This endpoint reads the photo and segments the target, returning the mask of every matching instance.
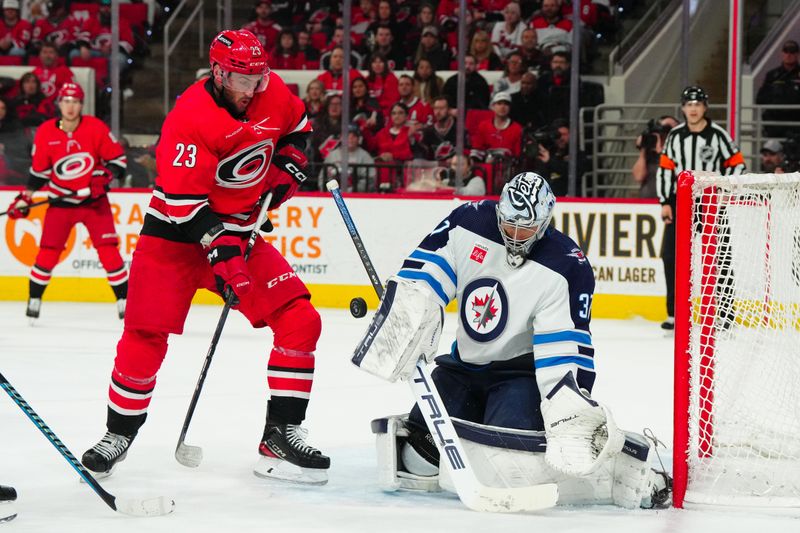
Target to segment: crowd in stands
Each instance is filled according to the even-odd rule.
[[[361,166],[455,168],[454,156],[464,155],[464,169],[478,171],[485,177],[485,190],[491,193],[506,175],[525,163],[547,165],[548,150],[534,141],[534,132],[557,129],[556,121],[569,117],[569,106],[572,24],[572,2],[557,0],[467,0],[466,84],[464,154],[456,154],[457,75],[441,76],[439,72],[456,70],[459,5],[457,0],[354,0],[351,16],[350,57],[345,58],[342,2],[327,0],[300,2],[257,0],[254,7],[254,20],[244,26],[258,37],[270,55],[271,67],[281,69],[323,70],[306,88],[305,100],[315,131],[308,154],[317,167],[327,167],[326,176],[332,172],[344,120],[353,133],[347,141],[360,149],[351,157],[356,173]],[[608,1],[581,0],[581,19],[588,51],[596,38],[614,27],[614,13]],[[407,183],[408,172],[380,168],[371,174],[363,167],[353,188],[360,190],[392,190]],[[582,81],[580,106],[592,106],[603,102],[602,86]],[[342,117],[344,68],[349,68],[350,88],[349,117]],[[493,70],[503,72],[496,82],[490,85],[482,73]],[[452,173],[437,171],[428,174],[447,177]],[[308,188],[317,188],[320,180],[313,180]]]
[[[95,70],[95,114],[107,119],[110,99],[109,60],[113,54],[119,59],[122,85],[130,95],[130,69],[146,52],[147,5],[137,1],[120,4],[120,23],[119,50],[111,50],[111,0],[1,0],[2,14],[0,21],[0,66],[27,66],[31,69],[20,77],[0,77],[0,184],[13,185],[25,183],[30,163],[30,148],[36,126],[56,115],[55,96],[58,89],[63,83],[75,80],[71,67],[89,67]]]

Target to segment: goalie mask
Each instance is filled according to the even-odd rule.
[[[507,251],[507,261],[510,266],[516,268],[522,265],[533,244],[542,237],[550,223],[555,202],[555,198],[549,185],[543,177],[533,172],[524,172],[515,176],[504,186],[496,209],[499,229]]]

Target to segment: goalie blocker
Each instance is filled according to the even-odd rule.
[[[627,509],[644,508],[661,508],[669,505],[671,493],[671,479],[666,473],[652,469],[650,465],[652,447],[644,435],[625,431],[623,452],[604,461],[589,475],[582,477],[568,476],[550,467],[545,459],[547,444],[544,432],[520,430],[483,425],[453,418],[455,427],[480,482],[490,487],[515,488],[551,483],[558,484],[558,505],[580,505],[595,504],[616,505]],[[422,429],[409,422],[407,414],[372,420],[372,430],[376,437],[379,484],[384,491],[411,490],[429,492],[454,491],[446,468],[439,471],[432,465],[428,475],[413,474],[406,469],[405,461],[420,461],[419,456],[408,452],[410,440],[423,441]]]

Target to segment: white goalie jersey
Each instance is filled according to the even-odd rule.
[[[591,391],[594,380],[594,353],[589,325],[595,283],[592,268],[580,248],[568,237],[551,227],[534,245],[522,266],[513,269],[506,261],[506,249],[498,227],[495,201],[484,200],[463,205],[454,210],[405,260],[398,277],[428,285],[443,307],[457,298],[459,327],[451,356],[465,365],[483,365],[497,361],[504,361],[532,353],[539,388],[543,398],[568,371],[572,371],[581,387]]]

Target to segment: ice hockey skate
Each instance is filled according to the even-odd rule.
[[[33,325],[40,315],[41,302],[41,298],[29,298],[28,301],[26,311],[26,316],[28,317],[30,325]]]
[[[91,471],[97,479],[101,479],[110,476],[113,472],[117,464],[125,459],[128,449],[132,442],[133,438],[120,435],[109,432],[106,432],[102,439],[94,446],[83,454],[81,461],[85,467]]]
[[[276,425],[268,424],[259,447],[260,458],[254,469],[254,474],[259,477],[275,479],[297,483],[313,485],[322,485],[327,483],[330,459],[318,450],[305,442],[307,431],[298,425]]]
[[[15,503],[17,496],[15,489],[12,487],[4,486],[0,485],[0,523],[7,522],[13,520],[17,515],[15,507]]]

